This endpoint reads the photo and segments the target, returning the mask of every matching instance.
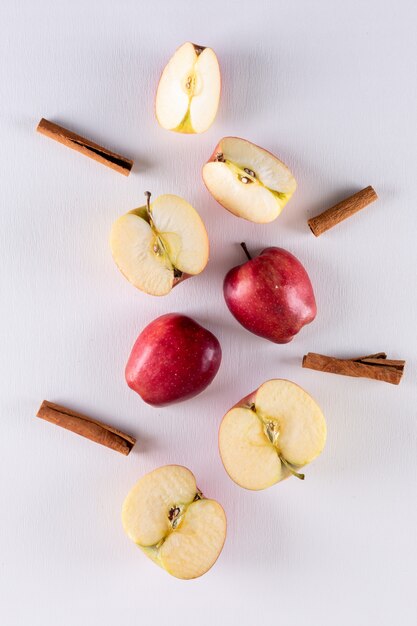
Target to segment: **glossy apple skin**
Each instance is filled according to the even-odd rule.
[[[317,311],[313,289],[308,274],[298,259],[289,252],[281,248],[271,247],[262,251],[260,255],[230,270],[225,278],[223,287],[226,304],[233,315],[246,329],[257,335],[279,344],[290,342],[303,326],[313,321]]]
[[[216,337],[209,331],[190,318],[181,314],[171,313],[159,317],[145,327],[136,340],[126,366],[125,374],[128,385],[141,396],[144,401],[155,406],[162,406],[190,398],[202,392],[213,380],[221,363],[221,347]]]

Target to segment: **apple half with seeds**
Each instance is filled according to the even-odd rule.
[[[160,196],[150,204],[151,193],[146,191],[147,204],[118,218],[112,227],[110,241],[113,258],[121,272],[135,287],[149,294],[159,296],[168,294],[174,286],[193,275],[197,275],[203,271],[208,261],[209,251],[209,242],[207,232],[203,222],[196,210],[188,202],[177,196],[168,194]]]
[[[216,200],[225,208],[237,216],[256,223],[267,223],[276,219],[292,196],[296,188],[296,181],[288,167],[273,154],[247,140],[235,137],[226,137],[220,140],[208,162],[204,165],[202,174],[205,185]]]
[[[196,578],[207,572],[214,564],[222,550],[226,535],[226,516],[220,504],[214,500],[205,498],[197,487],[194,475],[186,467],[175,465],[167,465],[150,472],[140,479],[130,492],[124,502],[122,512],[122,521],[125,532],[133,542],[139,546],[147,556],[173,576],[182,579]]]
[[[160,126],[166,129],[183,133],[201,133],[208,129],[214,120],[217,112],[220,97],[221,85],[220,69],[216,55],[212,49],[187,42],[177,49],[169,61],[162,74],[158,87],[156,97],[156,116]]]
[[[242,487],[252,490],[262,490],[292,475],[304,480],[304,474],[299,473],[299,469],[312,461],[322,452],[326,439],[326,422],[320,408],[307,392],[294,383],[287,380],[275,379],[264,383],[254,392],[242,400],[225,415],[221,423],[219,433],[219,449],[224,466],[231,479]]]

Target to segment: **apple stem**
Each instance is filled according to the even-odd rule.
[[[293,475],[301,480],[303,480],[305,479],[305,475],[301,473],[296,472],[286,460],[281,456],[279,456],[279,457],[281,461],[284,465],[290,472]]]
[[[150,214],[150,204],[151,192],[147,191],[144,194],[147,199],[146,203],[147,209],[148,214]]]
[[[246,255],[249,260],[252,260],[252,256],[250,254],[248,250],[245,242],[241,242],[240,244]]]
[[[154,225],[152,218],[151,212],[150,205],[151,192],[147,191],[144,194],[147,200],[146,201],[146,206],[149,223],[152,229],[155,230]]]

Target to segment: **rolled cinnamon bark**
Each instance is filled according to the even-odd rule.
[[[40,133],[101,163],[126,176],[129,175],[133,165],[133,161],[109,150],[87,139],[43,118],[39,122],[36,130]]]
[[[318,215],[308,220],[308,224],[313,234],[317,237],[347,218],[353,215],[371,203],[378,199],[377,194],[371,185],[360,191],[342,201]]]
[[[95,442],[110,448],[127,456],[135,444],[136,439],[108,425],[62,406],[55,404],[45,400],[42,403],[36,415],[42,419],[71,431]]]
[[[324,372],[337,374],[354,377],[363,377],[398,385],[403,375],[405,364],[405,360],[388,360],[386,354],[381,352],[373,355],[351,359],[340,359],[315,353],[309,353],[303,357],[302,367]]]

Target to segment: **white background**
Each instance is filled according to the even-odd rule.
[[[275,624],[413,626],[416,622],[416,438],[417,421],[416,176],[417,167],[416,4],[412,1],[181,1],[28,2],[4,0],[0,4],[1,384],[0,622],[6,626],[107,625]],[[305,483],[292,479],[261,493],[242,491],[226,476],[217,453],[217,431],[222,414],[243,396],[270,377],[286,377],[304,386],[321,405],[328,421],[328,444],[322,456],[306,469]],[[153,565],[124,535],[120,520],[121,503],[134,482],[147,471],[172,461],[192,468],[203,491],[223,504],[228,516],[228,538],[218,564],[203,578],[188,582],[178,581]],[[207,271],[159,299],[140,293],[125,281],[112,261],[108,243],[110,225],[121,214],[143,203],[146,190],[182,195],[201,212],[210,234],[211,256]],[[243,261],[241,239],[254,251],[279,244],[296,254],[307,267],[318,299],[318,318],[287,346],[278,346],[251,335],[236,323],[223,302],[222,281],[227,269]],[[124,366],[137,333],[156,316],[172,311],[187,313],[212,330],[221,342],[224,356],[219,374],[208,390],[194,400],[160,410],[147,406],[124,382]],[[298,192],[277,221],[264,227],[239,220],[220,207],[204,188],[199,170],[223,135],[243,136],[269,149],[288,163],[298,179]],[[222,66],[223,92],[217,120],[203,136],[183,136],[160,129],[152,105],[159,73],[176,47],[187,40],[214,47]],[[138,445],[127,458],[32,417],[44,397],[107,421],[138,437]],[[323,374],[301,369],[301,357],[308,351],[354,357],[383,350],[408,362],[401,386]],[[43,115],[135,159],[135,167],[128,179],[35,133],[36,124]],[[317,240],[311,236],[306,219],[369,183],[378,191],[381,200]]]

